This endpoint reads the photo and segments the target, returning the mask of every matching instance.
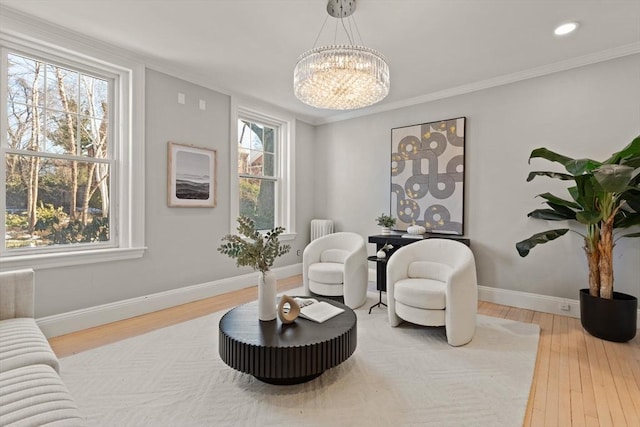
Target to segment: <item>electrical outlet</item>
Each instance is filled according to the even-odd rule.
[[[570,311],[570,305],[568,301],[562,301],[560,305],[560,309],[564,311]]]
[[[296,253],[298,257],[299,256],[301,255],[301,251],[299,248]]]

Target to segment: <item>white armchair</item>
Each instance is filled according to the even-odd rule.
[[[444,239],[428,239],[399,248],[387,261],[387,297],[389,322],[392,327],[398,326],[403,320],[416,324],[427,326],[445,326],[448,343],[453,346],[463,345],[471,341],[475,332],[478,295],[476,270],[474,256],[469,247],[457,241]]]
[[[309,296],[312,293],[327,296],[344,296],[344,304],[352,308],[357,308],[365,303],[368,277],[367,254],[363,237],[358,234],[349,232],[338,232],[318,238],[309,243],[303,252],[303,281],[305,294]]]

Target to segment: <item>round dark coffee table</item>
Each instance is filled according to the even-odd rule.
[[[350,357],[356,349],[357,341],[357,319],[353,310],[341,303],[327,299],[317,298],[344,309],[342,313],[322,323],[318,323],[298,317],[294,323],[283,325],[279,319],[267,322],[258,321],[258,306],[256,301],[236,307],[225,314],[219,322],[219,355],[225,363],[236,370],[253,375],[259,380],[272,384],[283,385],[303,383],[319,376],[326,370],[338,365]]]

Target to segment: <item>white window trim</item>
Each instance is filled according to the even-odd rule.
[[[276,209],[276,224],[285,228],[285,233],[279,236],[281,241],[295,240],[297,234],[295,226],[295,119],[291,116],[264,105],[257,106],[249,101],[240,100],[231,96],[230,151],[230,232],[235,234],[237,227],[237,218],[239,214],[239,182],[237,170],[238,154],[238,119],[242,117],[278,127],[280,132],[277,150],[279,190],[277,194]]]
[[[3,10],[0,19],[0,47],[27,53],[32,52],[39,57],[57,62],[55,58],[61,58],[63,62],[75,62],[90,69],[93,64],[101,64],[119,77],[119,92],[114,96],[121,100],[118,112],[119,129],[118,140],[119,159],[113,178],[118,190],[116,197],[112,202],[118,211],[117,246],[101,249],[89,247],[85,250],[61,251],[15,255],[8,254],[4,248],[0,248],[0,271],[27,267],[39,269],[139,258],[144,255],[145,190],[144,105],[145,65],[125,55],[111,47],[94,41],[87,43],[86,39],[61,29],[49,26],[40,21],[36,22],[26,17]],[[3,70],[2,84],[6,86],[6,71]],[[3,161],[5,146],[3,142],[0,151]],[[0,179],[0,183],[4,189],[4,171]],[[4,199],[0,203],[4,213]],[[2,218],[2,232],[4,229],[4,218]],[[1,117],[5,118],[6,110]]]

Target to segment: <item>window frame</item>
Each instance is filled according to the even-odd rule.
[[[5,28],[0,33],[0,60],[4,63],[0,75],[1,83],[0,94],[3,98],[0,116],[2,127],[0,138],[0,187],[4,189],[6,184],[5,155],[16,150],[9,150],[6,132],[7,118],[8,68],[6,64],[9,52],[56,65],[69,67],[75,70],[109,78],[114,85],[110,106],[109,129],[112,133],[109,148],[112,168],[110,172],[111,188],[110,242],[106,243],[45,247],[28,250],[8,251],[5,246],[4,235],[5,227],[6,197],[0,197],[0,212],[3,216],[0,226],[3,237],[0,247],[1,270],[20,268],[48,268],[138,258],[144,254],[144,109],[144,65],[114,52],[78,44],[64,34],[48,33],[39,40],[28,38],[14,28],[29,31],[29,23],[7,20]]]
[[[234,233],[238,225],[236,220],[239,215],[239,179],[241,175],[238,171],[238,122],[243,119],[272,127],[276,130],[275,151],[275,180],[269,177],[262,176],[258,178],[275,181],[276,185],[275,193],[274,220],[275,226],[283,226],[286,230],[279,238],[284,241],[294,240],[297,234],[295,228],[295,119],[285,114],[264,106],[257,107],[245,101],[241,104],[237,98],[232,97],[231,102],[230,162],[231,166],[230,181],[230,230]]]

